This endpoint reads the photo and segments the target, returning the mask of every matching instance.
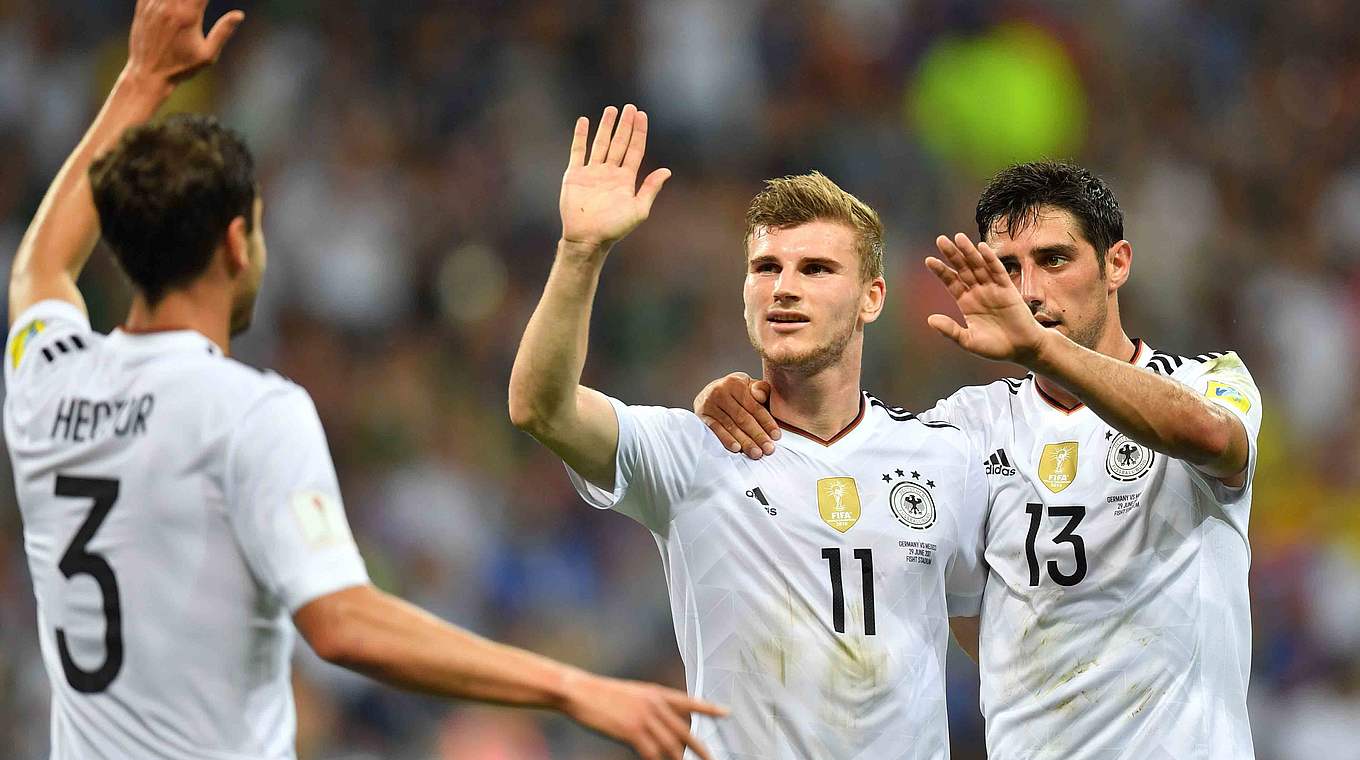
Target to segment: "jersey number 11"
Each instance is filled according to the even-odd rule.
[[[821,554],[822,558],[828,560],[832,592],[832,618],[834,630],[838,633],[846,633],[844,591],[842,576],[841,549],[837,548],[824,548]],[[876,634],[873,577],[872,549],[865,548],[852,551],[854,558],[860,560],[862,581],[865,635],[872,635]]]

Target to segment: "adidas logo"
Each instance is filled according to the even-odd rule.
[[[984,462],[986,475],[991,475],[1014,476],[1017,472],[1015,468],[1008,459],[1004,449],[998,449]]]

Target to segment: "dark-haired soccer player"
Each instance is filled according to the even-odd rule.
[[[1162,353],[1126,335],[1119,317],[1118,292],[1130,274],[1133,247],[1123,237],[1122,212],[1106,184],[1084,169],[1063,163],[1039,162],[1013,166],[995,177],[980,197],[976,220],[983,242],[976,246],[964,235],[936,240],[942,256],[926,262],[958,302],[966,327],[943,315],[931,315],[930,325],[979,357],[1025,365],[1030,375],[957,391],[923,417],[953,421],[979,437],[993,487],[985,550],[990,572],[980,616],[982,695],[990,756],[1001,758],[1251,758],[1253,751],[1246,707],[1250,644],[1247,527],[1262,401],[1251,377],[1234,352],[1185,357]],[[702,393],[696,408],[712,415],[729,444],[748,449],[770,443],[763,430],[775,423],[757,404],[747,377],[730,376]]]
[[[146,124],[177,83],[215,59],[244,16],[231,12],[203,35],[204,0],[139,0],[134,14],[127,65],[95,122],[56,178],[21,246],[11,274],[4,419],[39,614],[41,646],[52,689],[52,758],[158,758],[292,758],[295,721],[288,675],[293,638],[290,620],[323,658],[405,688],[433,694],[556,709],[652,758],[678,758],[685,745],[708,757],[687,731],[689,713],[716,711],[678,691],[600,677],[471,635],[372,587],[351,536],[321,425],[306,391],[277,376],[259,372],[226,357],[230,335],[246,327],[266,263],[261,214],[250,154],[239,138],[206,117],[178,117]],[[92,332],[76,280],[101,230],[136,290],[124,327],[107,336]]]

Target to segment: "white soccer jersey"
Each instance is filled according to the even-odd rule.
[[[652,530],[662,557],[690,693],[732,708],[728,719],[700,722],[698,736],[723,760],[836,758],[840,760],[940,759],[949,757],[943,670],[950,615],[976,615],[985,578],[980,549],[987,485],[979,452],[969,451],[967,439],[955,426],[924,422],[865,394],[860,417],[827,444],[786,427],[779,451],[756,462],[726,450],[694,414],[682,410],[614,404],[620,429],[614,490],[606,493],[572,473],[573,484],[590,504],[626,513]]]
[[[10,331],[5,358],[4,432],[10,451],[37,605],[41,648],[53,693],[51,727],[53,759],[198,758],[216,760],[293,758],[295,720],[288,674],[293,635],[288,613],[321,595],[368,580],[349,532],[323,432],[307,393],[290,382],[228,359],[205,337],[190,330],[143,335],[94,333],[80,310],[65,302],[47,300],[23,312]]]
[[[1240,418],[1251,442],[1247,486],[1232,490],[1191,466],[1134,443],[1084,407],[1066,411],[1045,397],[1032,376],[961,389],[923,417],[952,421],[981,438],[991,482],[992,503],[986,533],[986,559],[990,569],[981,616],[982,703],[990,757],[1000,760],[1062,759],[1067,760],[1238,760],[1254,756],[1246,706],[1250,648],[1247,526],[1261,409],[1259,394],[1247,370],[1233,353],[1184,358],[1157,353],[1139,342],[1133,363],[1182,383]]]

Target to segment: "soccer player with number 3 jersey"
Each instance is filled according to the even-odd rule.
[[[1241,360],[1232,352],[1178,357],[1127,337],[1120,320],[1118,292],[1130,275],[1133,248],[1123,237],[1122,214],[1109,188],[1090,172],[1064,163],[1038,162],[1010,167],[992,180],[978,203],[978,245],[964,235],[936,240],[940,255],[925,262],[958,302],[965,324],[932,314],[930,325],[975,356],[1023,365],[1030,375],[960,390],[921,417],[959,424],[984,453],[992,497],[986,531],[987,586],[975,632],[980,632],[982,695],[989,756],[1006,760],[1040,758],[1240,760],[1254,756],[1246,705],[1250,647],[1247,526],[1261,412],[1261,396]],[[758,404],[769,394],[765,384],[735,374],[708,386],[695,403],[731,443],[760,455],[773,419]]]
[[[678,757],[677,746],[710,757],[687,729],[690,712],[722,713],[671,688],[605,678],[465,632],[372,586],[351,535],[322,426],[307,392],[289,381],[229,359],[230,337],[247,326],[265,267],[262,208],[249,151],[238,137],[207,116],[149,120],[178,84],[213,62],[244,17],[236,10],[202,33],[207,0],[138,0],[132,26],[127,65],[93,125],[56,178],[17,253],[10,279],[4,422],[38,612],[40,646],[52,689],[51,756],[54,760],[230,759],[281,760],[294,757],[295,721],[289,672],[295,625],[321,657],[396,686],[435,695],[555,709],[634,748],[646,759]],[[124,327],[107,336],[92,330],[76,280],[101,232],[135,288]]]
[[[669,171],[656,169],[636,189],[648,124],[645,112],[607,108],[587,156],[588,120],[579,119],[561,192],[562,236],[544,294],[526,330],[513,370],[509,397],[512,420],[563,457],[577,490],[591,505],[624,513],[651,530],[662,556],[690,692],[731,706],[731,717],[717,725],[703,720],[696,731],[719,758],[882,760],[948,758],[943,670],[950,615],[977,615],[984,579],[980,546],[988,487],[981,452],[954,423],[925,421],[860,390],[864,327],[878,318],[887,291],[882,274],[882,227],[874,211],[818,173],[770,180],[748,209],[744,301],[747,332],[772,382],[771,408],[788,433],[782,455],[754,462],[718,444],[700,419],[687,410],[629,405],[581,385],[594,292],[611,247],[645,219]]]

